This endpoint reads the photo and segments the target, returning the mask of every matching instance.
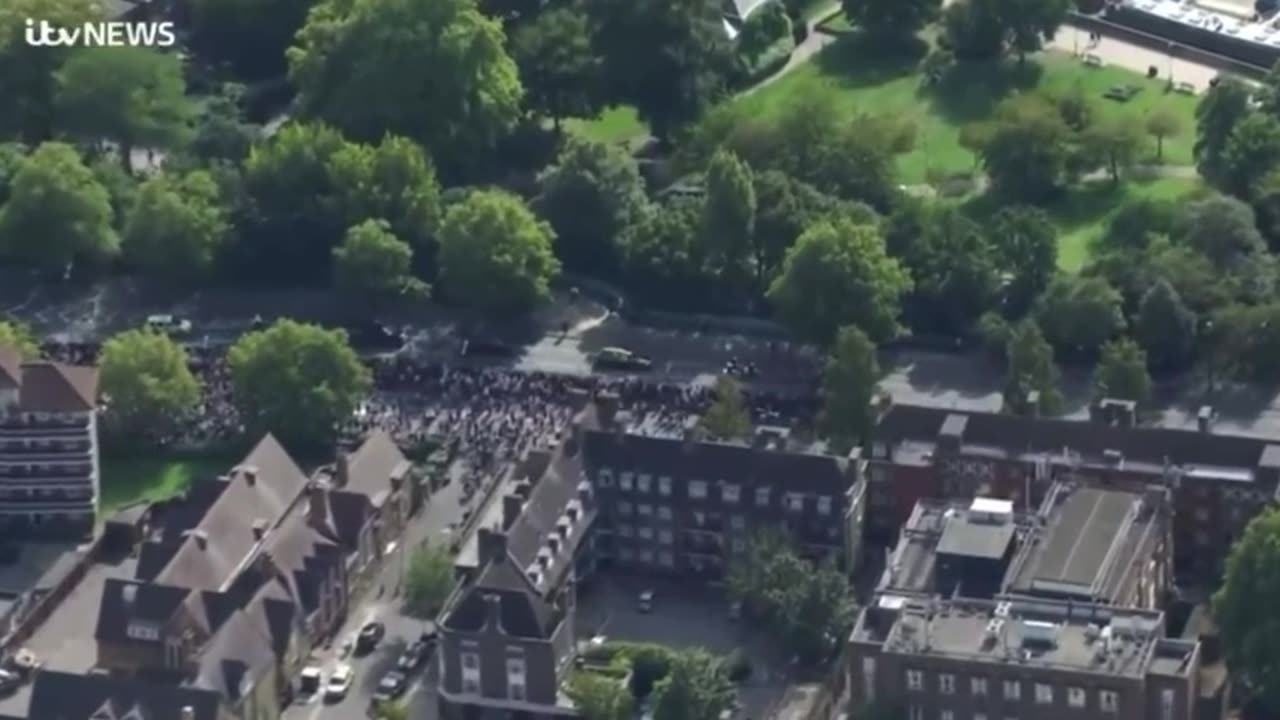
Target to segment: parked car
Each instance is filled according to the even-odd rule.
[[[639,371],[646,371],[652,369],[652,361],[647,357],[620,347],[604,347],[594,355],[593,363],[597,368],[604,369]]]
[[[397,351],[405,345],[407,337],[403,330],[375,322],[360,323],[344,327],[348,335],[352,347],[359,351],[376,353]]]
[[[642,613],[647,613],[652,612],[654,600],[654,590],[645,590],[639,594],[638,598],[637,609]]]
[[[307,666],[302,671],[299,677],[299,694],[304,697],[311,697],[320,692],[323,678],[321,668],[314,666]]]
[[[438,632],[434,622],[427,622],[419,638],[420,642],[430,645],[436,642],[438,636]]]
[[[173,336],[190,334],[192,328],[192,323],[188,320],[178,318],[172,315],[164,314],[148,316],[145,321],[145,326],[150,330]]]
[[[373,695],[374,702],[386,702],[398,697],[405,692],[407,685],[407,678],[404,673],[397,671],[391,671],[384,676],[379,683]]]
[[[412,671],[419,667],[427,655],[429,649],[427,644],[419,640],[408,645],[402,653],[397,662],[397,668],[401,671],[407,673]]]
[[[331,702],[339,701],[346,696],[353,684],[354,678],[354,671],[350,665],[340,664],[329,678],[325,688],[325,700]]]
[[[357,637],[356,650],[359,653],[366,653],[372,651],[385,636],[385,627],[382,623],[376,622],[370,622],[362,626]]]

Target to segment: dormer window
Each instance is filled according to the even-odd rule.
[[[126,634],[130,639],[149,641],[155,641],[159,640],[161,635],[159,627],[153,624],[135,621],[128,624],[126,628]]]

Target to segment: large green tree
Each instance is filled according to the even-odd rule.
[[[928,207],[921,218],[920,232],[898,256],[912,277],[913,285],[906,304],[906,315],[911,326],[922,332],[962,335],[969,331],[979,316],[994,306],[1000,289],[999,261],[985,232],[958,208],[947,206]]]
[[[945,38],[961,59],[990,60],[1007,51],[1018,55],[1020,62],[1029,54],[1040,50],[1066,20],[1071,7],[1070,0],[964,0],[950,4],[944,13],[942,24]]]
[[[309,10],[316,4],[316,0],[276,0],[272,2],[258,2],[254,0],[193,0],[187,4],[191,45],[201,58],[212,63],[229,67],[236,75],[251,82],[280,76],[287,70],[286,51],[305,22]]]
[[[1036,317],[1047,341],[1060,351],[1092,354],[1124,328],[1123,297],[1102,278],[1063,275],[1055,279],[1040,298],[1036,310]]]
[[[397,298],[419,297],[425,294],[426,288],[412,274],[413,249],[393,234],[385,221],[367,220],[350,228],[343,243],[334,249],[334,278],[336,287],[356,302],[357,306],[365,310],[376,308],[380,303]]]
[[[943,4],[941,0],[843,0],[843,8],[847,17],[872,37],[885,37],[899,39],[914,37],[923,27],[937,18]]]
[[[908,274],[885,251],[884,241],[875,227],[839,219],[817,223],[803,234],[788,253],[782,270],[769,289],[768,297],[780,319],[803,339],[825,345],[833,340],[838,328],[851,324],[859,327],[876,341],[886,340],[897,334],[901,296],[912,287]]]
[[[1233,545],[1227,561],[1224,581],[1213,599],[1213,614],[1219,630],[1225,656],[1235,676],[1242,681],[1270,714],[1280,713],[1280,616],[1275,610],[1280,601],[1280,510],[1273,507],[1264,511],[1250,521],[1241,538]]]
[[[1038,208],[1023,206],[1012,206],[1000,210],[992,220],[988,232],[997,262],[1008,279],[1005,289],[1006,302],[1012,312],[1022,312],[1048,285],[1054,274],[1057,264],[1057,231],[1046,213]]]
[[[863,224],[874,223],[878,216],[866,205],[844,201],[822,192],[805,182],[797,180],[778,170],[753,173],[757,208],[753,236],[753,263],[757,272],[756,286],[764,291],[779,272],[787,251],[807,228],[824,218],[842,216]]]
[[[440,610],[455,584],[454,564],[452,558],[443,545],[428,545],[414,550],[409,558],[405,586],[407,607],[418,617],[431,618]]]
[[[283,319],[264,330],[247,333],[231,346],[227,354],[234,399],[242,420],[251,436],[270,431],[292,448],[313,450],[328,447],[343,420],[349,418],[372,384],[370,374],[351,347],[345,332]]]
[[[1147,367],[1147,355],[1137,343],[1128,338],[1121,338],[1107,343],[1102,349],[1099,363],[1093,376],[1094,396],[1095,400],[1113,398],[1134,401],[1140,406],[1146,404],[1151,398],[1151,380]]]
[[[745,297],[755,277],[753,243],[754,226],[757,207],[751,169],[731,152],[722,150],[713,157],[706,173],[705,192],[700,233],[710,271],[718,278],[720,287],[727,289],[733,297]]]
[[[559,263],[554,256],[552,248],[554,233],[549,224],[537,218],[519,197],[501,191],[475,191],[461,202],[448,208],[440,231],[439,286],[448,298],[460,304],[496,315],[523,314],[549,298],[551,281],[559,272]]]
[[[1250,113],[1250,88],[1242,81],[1224,74],[1202,97],[1196,109],[1197,134],[1194,151],[1200,173],[1211,179],[1220,177],[1223,167],[1223,155],[1236,126]]]
[[[714,388],[714,400],[701,417],[699,425],[711,438],[719,440],[737,440],[745,438],[750,434],[752,426],[750,413],[740,383],[728,376],[720,376]]]
[[[507,54],[502,24],[480,12],[474,0],[322,0],[312,11],[289,53],[290,75],[298,90],[302,112],[330,123],[355,140],[376,141],[389,133],[417,139],[451,176],[480,164],[519,118],[522,92],[516,65]]]
[[[9,200],[0,212],[0,245],[6,254],[32,264],[50,274],[63,274],[76,262],[97,262],[111,258],[119,251],[119,239],[112,227],[113,213],[108,193],[83,163],[74,148],[63,143],[49,142],[42,145],[24,160],[12,181]]]
[[[1011,329],[1005,353],[1007,361],[1007,373],[1003,397],[1006,411],[1023,415],[1056,412],[1062,400],[1058,386],[1059,372],[1053,358],[1053,350],[1034,321],[1025,318]],[[1030,403],[1032,392],[1038,395],[1038,404]]]
[[[985,142],[980,151],[983,165],[996,189],[1009,197],[1030,201],[1040,201],[1052,195],[1064,183],[1073,135],[1054,105],[1045,98],[1033,94],[1006,99],[997,108],[984,137]]]
[[[0,139],[19,139],[32,144],[37,144],[52,137],[55,130],[55,120],[59,118],[54,99],[57,92],[56,72],[76,50],[69,47],[42,47],[28,44],[24,36],[27,19],[47,21],[56,27],[75,27],[85,22],[102,20],[102,4],[91,0],[7,0],[0,4],[0,97],[4,97],[4,111],[0,113]]]
[[[1254,112],[1242,119],[1233,129],[1222,151],[1218,180],[1223,188],[1237,197],[1251,198],[1260,190],[1259,185],[1265,177],[1280,165],[1280,119],[1268,114]]]
[[[1134,334],[1155,368],[1172,369],[1182,367],[1190,358],[1196,337],[1197,315],[1186,306],[1179,294],[1168,281],[1161,278],[1155,282],[1142,297],[1134,324]]]
[[[603,62],[593,46],[590,24],[585,12],[573,4],[540,11],[531,21],[518,25],[512,35],[512,54],[520,71],[520,77],[526,91],[525,101],[528,108],[542,117],[550,118],[558,129],[562,120],[569,117],[596,117],[603,108],[605,96],[601,75]]]
[[[1156,141],[1156,162],[1163,161],[1163,151],[1164,141],[1178,136],[1184,132],[1185,127],[1183,117],[1168,107],[1161,106],[1154,109],[1147,115],[1144,125],[1144,130]]]
[[[1105,168],[1114,185],[1119,183],[1123,172],[1129,170],[1140,159],[1145,139],[1143,129],[1129,118],[1095,119],[1081,134],[1081,152],[1087,156],[1090,164],[1096,163]]]
[[[639,220],[647,204],[643,181],[633,157],[616,146],[570,136],[551,167],[539,179],[539,194],[534,203],[535,210],[551,224],[556,236],[556,255],[567,269],[608,277],[615,275],[619,267],[619,237],[626,228]]]
[[[184,176],[156,175],[139,186],[123,234],[123,247],[125,256],[131,264],[143,270],[156,282],[170,286],[181,285],[203,278],[211,271],[215,258],[230,230],[227,214],[222,204],[219,189],[210,175],[202,171],[195,171]]]
[[[195,106],[187,96],[181,61],[177,55],[140,47],[95,47],[77,50],[58,71],[56,104],[60,126],[68,133],[88,141],[108,140],[117,144],[124,168],[131,168],[132,149],[136,147],[174,149],[190,138],[189,124],[195,115]]]
[[[880,373],[875,346],[860,328],[849,326],[840,329],[825,365],[822,388],[823,404],[820,425],[825,433],[842,446],[852,446],[866,439],[874,423],[873,402]]]
[[[634,707],[634,700],[626,685],[603,675],[589,671],[573,673],[565,691],[585,720],[632,720]]]
[[[653,720],[719,720],[721,713],[730,706],[734,696],[734,690],[721,659],[700,648],[678,652],[672,661],[670,671],[654,685]]]
[[[674,131],[694,120],[723,94],[733,62],[732,49],[724,31],[720,3],[707,0],[599,0],[587,5],[595,28],[594,39],[597,50],[604,59],[604,79],[616,100],[634,105],[655,136],[664,140],[669,139]]]
[[[173,431],[177,422],[193,411],[200,399],[201,386],[190,370],[185,351],[165,334],[134,329],[112,337],[103,346],[100,361],[100,379],[101,391],[106,401],[105,423],[118,442],[133,443],[144,440],[160,440]]]
[[[0,347],[7,348],[18,352],[23,360],[37,360],[40,356],[39,344],[34,334],[29,327],[17,321],[0,319]]]
[[[1238,268],[1241,264],[1256,261],[1267,246],[1257,227],[1254,211],[1244,202],[1228,196],[1215,195],[1190,204],[1185,209],[1176,238],[1209,259],[1218,269]]]
[[[676,310],[707,306],[712,279],[706,274],[701,243],[696,242],[700,218],[700,204],[684,199],[669,199],[663,203],[647,207],[636,221],[623,232],[621,242],[624,286],[631,296],[653,307]]]

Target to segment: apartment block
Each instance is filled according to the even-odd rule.
[[[0,346],[0,536],[19,538],[79,539],[92,537],[95,525],[100,479],[96,415],[97,369],[50,362],[22,362],[16,351]]]
[[[906,720],[1192,720],[1196,719],[1199,643],[1165,638],[1164,616],[1160,611],[1117,608],[1101,604],[1025,598],[963,599],[924,599],[882,594],[860,617],[848,644],[848,678],[855,707],[872,703],[901,709]]]
[[[1276,500],[1280,480],[1280,444],[1268,439],[1215,433],[1206,417],[1199,431],[1135,427],[1123,423],[1021,417],[894,404],[881,415],[868,456],[868,541],[890,545],[920,499],[992,497],[1012,500],[1023,513],[1035,510],[1059,481],[1142,493],[1153,484],[1167,488],[1172,498],[1172,544],[1175,570],[1198,582],[1210,581],[1219,571],[1230,547],[1256,513]]]

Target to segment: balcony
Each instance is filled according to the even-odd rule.
[[[34,430],[48,431],[52,434],[59,434],[66,431],[83,430],[88,427],[91,419],[88,415],[72,415],[45,417],[40,419],[35,419],[20,415],[0,417],[0,434],[9,431],[28,432]]]
[[[51,480],[56,483],[58,478],[68,482],[75,482],[93,476],[94,468],[92,464],[78,464],[53,463],[45,465],[11,465],[7,466],[0,464],[0,485],[7,480],[20,479],[24,480],[35,479]]]

